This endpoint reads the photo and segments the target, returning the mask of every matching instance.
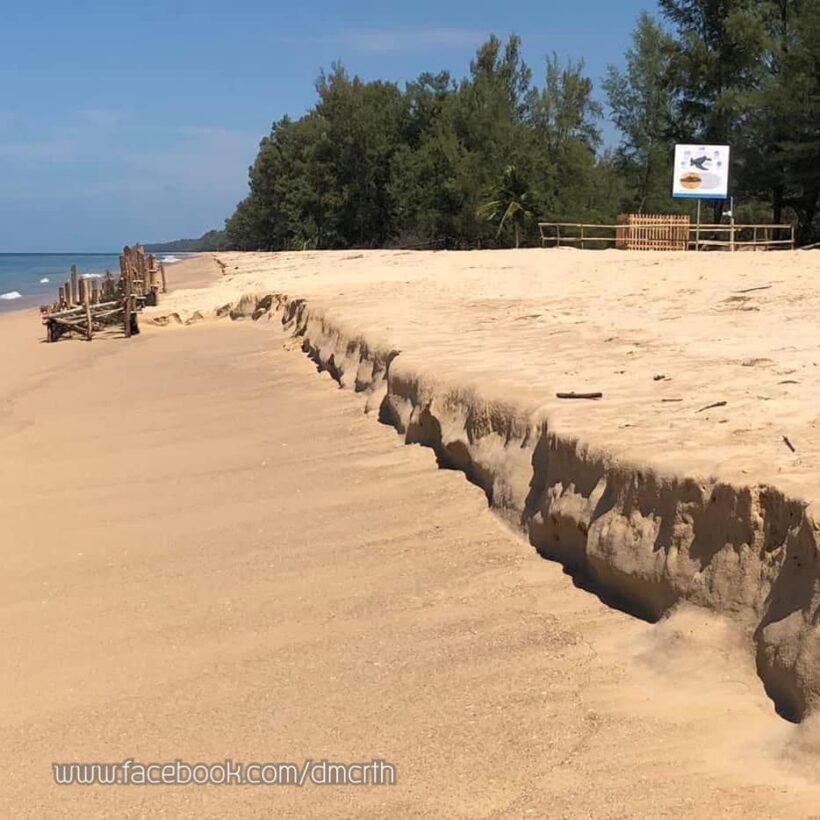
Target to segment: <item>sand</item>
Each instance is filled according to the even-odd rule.
[[[187,322],[214,316],[284,319],[314,358],[346,386],[369,393],[368,405],[406,436],[435,448],[441,461],[462,470],[485,490],[494,508],[521,528],[542,554],[561,561],[599,593],[642,617],[658,620],[683,600],[732,617],[745,631],[763,682],[783,716],[799,720],[820,705],[820,538],[812,509],[817,491],[817,346],[812,337],[818,256],[810,252],[742,254],[656,254],[533,250],[512,252],[433,253],[225,254],[219,258],[228,275],[205,295],[180,294],[163,306],[158,319]],[[602,401],[565,401],[557,393],[602,392]]]
[[[760,682],[740,619],[713,607],[681,605],[655,626],[616,610],[575,586],[557,562],[544,561],[506,521],[504,506],[455,472],[438,470],[430,448],[402,446],[404,438],[376,420],[376,407],[401,408],[409,380],[397,363],[416,352],[427,371],[460,384],[461,375],[445,355],[443,314],[457,311],[453,297],[435,314],[437,284],[415,309],[411,298],[439,255],[423,258],[417,279],[403,261],[380,283],[370,259],[248,257],[263,272],[226,277],[208,289],[173,293],[153,315],[207,316],[228,305],[261,321],[148,324],[136,339],[42,344],[37,316],[27,312],[0,319],[0,339],[9,358],[0,392],[0,514],[4,529],[0,619],[4,810],[14,816],[529,816],[808,816],[816,812],[818,747],[814,717],[796,726],[778,717]],[[388,760],[398,768],[398,786],[376,787],[54,787],[51,761],[127,759],[193,761]],[[480,380],[515,357],[507,303],[496,309],[499,334],[483,331],[470,338],[468,315],[453,330],[475,367],[480,343],[493,339]],[[301,344],[351,388],[357,385],[338,345],[348,346],[322,312],[331,306],[341,324],[375,336],[366,356],[356,347],[359,392],[340,390],[298,350]],[[204,259],[170,270],[192,283],[215,269]],[[242,293],[291,293],[269,308]],[[606,405],[579,407],[566,424]],[[411,349],[426,333],[436,346]]]

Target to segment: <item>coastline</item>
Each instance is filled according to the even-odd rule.
[[[734,616],[681,605],[654,626],[626,615],[574,586],[557,563],[543,561],[488,510],[484,467],[494,475],[490,494],[497,509],[528,492],[536,439],[510,388],[489,398],[468,390],[464,375],[442,367],[443,359],[389,344],[403,322],[429,337],[446,329],[395,291],[420,286],[394,258],[345,269],[338,257],[244,259],[258,270],[242,274],[243,258],[230,256],[226,277],[208,254],[174,270],[173,292],[145,314],[141,336],[44,344],[37,315],[0,318],[0,332],[14,367],[0,389],[0,494],[5,533],[0,631],[4,636],[4,769],[10,773],[9,806],[88,817],[163,809],[184,816],[313,811],[329,815],[412,812],[605,814],[614,804],[629,812],[712,817],[716,808],[783,818],[809,813],[819,798],[815,718],[794,726],[777,717],[757,678],[753,656]],[[225,760],[383,758],[399,767],[396,789],[101,789],[59,789],[50,784],[51,760]],[[402,446],[409,433],[451,459],[469,456],[475,488],[454,471],[438,470],[431,449]],[[392,409],[406,429],[402,438],[373,420],[378,408]],[[564,492],[563,518],[570,522],[580,501]],[[337,391],[299,348],[349,389]],[[530,310],[503,300],[511,321]],[[461,346],[485,341],[462,331]],[[570,453],[554,449],[555,470]],[[386,314],[382,288],[387,287],[393,307]],[[455,305],[457,281],[444,282]]]
[[[100,252],[71,254],[59,253],[0,253],[0,315],[8,312],[36,307],[53,302],[56,298],[58,289],[68,278],[71,265],[76,263],[80,276],[95,277],[102,276],[106,269],[115,270],[117,266],[117,254]],[[19,293],[17,298],[7,299],[1,297]]]

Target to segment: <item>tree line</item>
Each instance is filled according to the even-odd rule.
[[[403,86],[383,81],[365,82],[336,64],[317,80],[315,105],[301,118],[275,121],[249,171],[249,192],[218,235],[208,234],[209,244],[239,250],[276,250],[363,247],[495,247],[534,242],[537,220],[611,223],[619,212],[687,213],[694,205],[671,197],[672,152],[675,142],[729,144],[733,152],[731,186],[738,221],[795,221],[800,242],[810,242],[820,235],[820,6],[819,0],[659,0],[658,15],[641,14],[621,68],[610,67],[601,87],[620,141],[616,148],[602,150],[601,124],[605,111],[581,62],[547,56],[537,83],[522,57],[520,37],[513,35],[504,42],[494,35],[479,47],[466,76],[458,80],[448,72],[425,73]],[[718,222],[723,204],[717,202],[714,217]]]

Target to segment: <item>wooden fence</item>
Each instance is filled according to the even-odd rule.
[[[116,279],[108,270],[102,278],[89,278],[78,276],[76,265],[72,265],[69,278],[59,289],[57,300],[50,305],[41,307],[42,320],[46,329],[47,341],[53,342],[68,334],[77,334],[91,341],[95,332],[122,325],[125,338],[139,332],[138,315],[145,305],[157,305],[159,293],[167,291],[164,264],[157,265],[153,255],[146,255],[141,245],[133,247],[125,247],[120,258],[120,276]]]
[[[554,223],[540,222],[538,225],[542,246],[546,247],[548,243],[554,243],[555,248],[563,245],[579,245],[582,249],[591,244],[602,244],[607,245],[616,242],[616,232],[619,226],[602,224],[586,223]]]
[[[689,236],[690,217],[683,215],[663,215],[623,214],[618,216],[615,248],[627,250],[686,250]]]
[[[702,224],[690,228],[688,247],[697,251],[703,248],[713,248],[730,250],[795,249],[795,227],[790,224]]]
[[[692,225],[689,217],[684,215],[658,215],[624,214],[617,217],[617,224],[538,222],[542,247],[568,245],[581,247],[611,247],[626,250],[687,250],[716,249],[733,251],[791,249],[795,248],[795,231],[793,225],[757,224],[712,224]]]

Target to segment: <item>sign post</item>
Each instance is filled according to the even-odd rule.
[[[723,145],[675,145],[675,151],[673,177],[673,198],[697,199],[697,221],[695,235],[695,249],[700,250],[701,216],[701,200],[727,200],[730,157],[730,147]]]

